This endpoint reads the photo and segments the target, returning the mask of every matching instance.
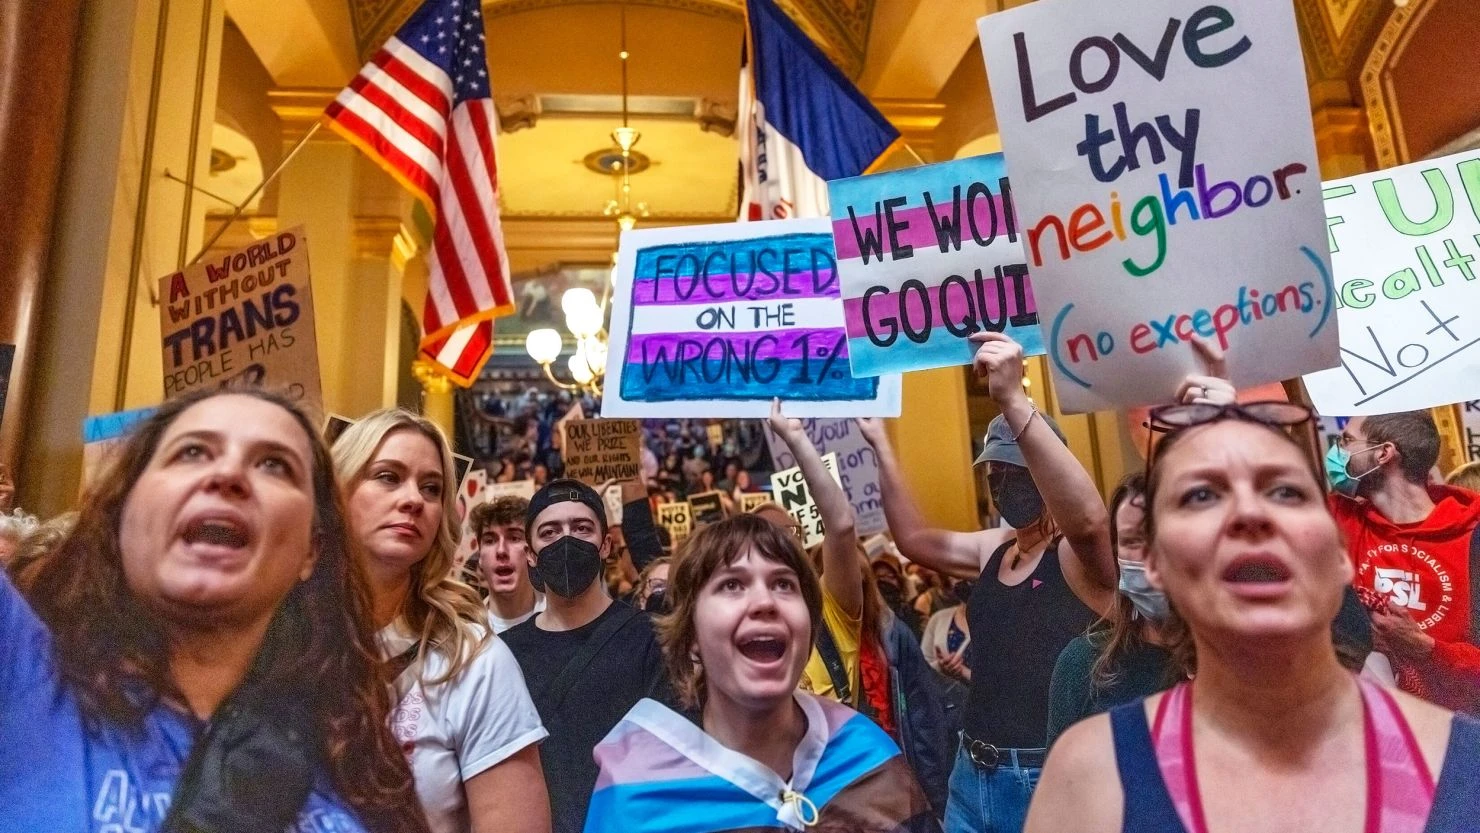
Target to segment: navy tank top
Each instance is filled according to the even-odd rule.
[[[1110,715],[1117,768],[1124,796],[1123,833],[1187,833],[1162,775],[1146,717],[1144,699],[1112,708]],[[1476,829],[1475,808],[1480,806],[1480,720],[1458,713],[1454,718],[1444,764],[1435,786],[1434,799],[1424,831],[1428,833],[1470,833]]]
[[[1002,748],[1043,748],[1046,742],[1050,681],[1058,656],[1070,641],[1083,634],[1100,617],[1074,594],[1061,571],[1058,552],[1059,539],[1053,539],[1032,573],[1016,586],[1004,585],[998,578],[999,568],[1013,541],[1006,542],[993,553],[972,592],[967,611],[968,627],[972,637],[969,662],[973,678],[962,726],[972,738]]]

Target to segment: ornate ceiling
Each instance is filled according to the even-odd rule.
[[[779,5],[851,76],[862,70],[867,49],[871,19],[877,0],[778,0]],[[368,57],[399,25],[420,4],[421,0],[348,0],[357,47],[362,57]],[[652,6],[717,17],[739,23],[744,17],[744,0],[629,0],[631,6]],[[590,6],[593,0],[483,0],[484,19],[563,6]]]

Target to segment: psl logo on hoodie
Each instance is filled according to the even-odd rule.
[[[1447,567],[1428,552],[1409,544],[1389,543],[1370,548],[1360,567],[1359,584],[1365,584],[1396,606],[1410,611],[1421,630],[1426,631],[1441,622],[1452,608],[1454,588],[1453,579]]]

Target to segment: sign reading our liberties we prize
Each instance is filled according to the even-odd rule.
[[[1014,219],[1010,187],[1000,153],[921,167],[835,181],[828,184],[852,372],[862,376],[971,363],[976,347],[967,338],[979,331],[1004,332],[1022,344],[1028,356],[1044,353],[1028,272]]]
[[[897,416],[901,410],[899,376],[854,378],[851,371],[829,221],[824,218],[628,231],[622,232],[602,416],[610,417],[766,417],[773,396],[785,396],[789,413],[798,416]]]
[[[161,328],[163,335],[164,393],[166,400],[201,387],[262,387],[278,390],[315,412],[321,409],[321,392],[306,239],[301,225],[223,256],[215,257],[159,279]]]
[[[1198,362],[1189,342],[1197,336],[1225,349],[1232,381],[1243,388],[1336,365],[1338,336],[1309,103],[1292,5],[1288,0],[1141,0],[1123,4],[1096,0],[1044,0],[980,19],[981,41],[1013,189],[1014,203],[1055,386],[1067,411],[1080,412],[1165,401]]]
[[[1480,233],[1480,151],[1468,152],[1326,183],[1323,191],[1336,286],[1341,337],[1340,366],[1303,377],[1312,401],[1322,413],[1356,416],[1410,411],[1480,397]]]
[[[637,420],[593,419],[589,420],[573,420],[566,422],[563,429],[565,437],[563,455],[566,476],[594,485],[599,485],[609,480],[620,482],[641,480],[641,424]]]

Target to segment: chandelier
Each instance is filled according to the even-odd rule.
[[[565,317],[565,326],[575,341],[576,350],[566,363],[572,383],[557,379],[552,368],[564,349],[564,338],[555,328],[541,328],[530,332],[526,339],[526,351],[538,363],[549,381],[560,389],[588,393],[595,397],[601,397],[609,346],[605,324],[611,293],[616,277],[616,256],[613,252],[610,279],[599,302],[591,290],[580,287],[570,288],[561,296],[561,307]],[[640,218],[650,216],[646,202],[632,200],[631,175],[647,168],[648,160],[634,149],[642,134],[629,124],[629,94],[626,3],[621,8],[619,61],[621,72],[621,125],[613,129],[610,135],[615,147],[590,155],[599,159],[599,170],[612,175],[616,194],[603,208],[603,216],[614,218],[620,231],[632,230]]]

